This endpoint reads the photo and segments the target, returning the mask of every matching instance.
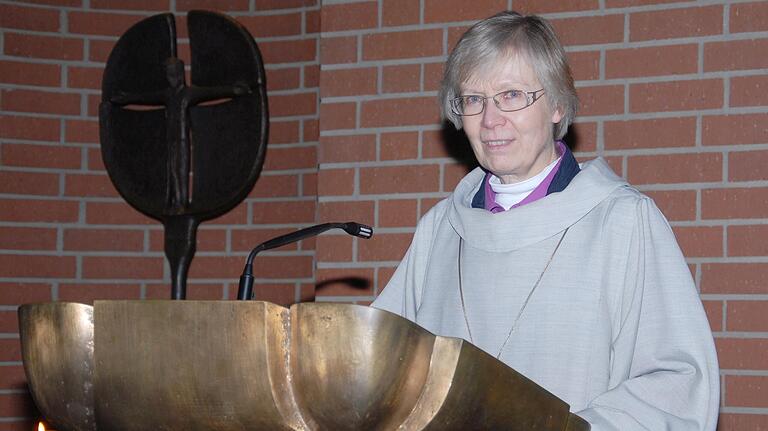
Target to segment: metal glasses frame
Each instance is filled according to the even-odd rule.
[[[484,96],[474,95],[460,96],[451,100],[451,106],[452,110],[456,115],[463,116],[471,116],[478,115],[484,112],[487,103],[487,99],[492,99],[497,108],[503,112],[513,112],[525,109],[535,103],[543,94],[545,92],[543,88],[538,90],[525,92],[523,91],[526,97],[526,105],[520,108],[509,110],[503,109],[500,102],[497,99],[498,96],[513,91],[521,91],[519,90],[511,89],[500,92],[492,96]],[[479,112],[472,114],[465,114],[460,112],[458,107],[461,100],[469,96],[476,97],[481,97],[483,100],[482,108]]]

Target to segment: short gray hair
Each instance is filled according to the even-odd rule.
[[[544,88],[553,108],[558,109],[563,116],[560,122],[554,125],[553,133],[554,139],[562,139],[575,116],[578,105],[578,100],[566,54],[551,25],[543,18],[534,15],[524,16],[514,11],[506,11],[480,21],[467,30],[455,46],[446,63],[444,76],[439,93],[442,117],[452,122],[458,130],[462,127],[461,116],[454,114],[451,108],[451,100],[460,95],[462,85],[482,68],[493,66],[496,61],[512,54],[522,55],[529,63]]]

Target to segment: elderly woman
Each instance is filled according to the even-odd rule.
[[[565,54],[550,25],[541,18],[506,11],[478,23],[465,33],[448,59],[440,96],[444,116],[466,133],[480,167],[467,174],[448,198],[438,203],[420,221],[410,247],[391,280],[372,306],[397,313],[442,336],[462,337],[527,376],[570,404],[572,410],[592,424],[592,430],[715,430],[719,399],[718,367],[712,336],[690,273],[668,223],[652,200],[632,188],[599,158],[579,165],[562,140],[576,112],[577,98]]]

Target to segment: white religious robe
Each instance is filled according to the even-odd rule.
[[[402,315],[436,334],[470,340],[465,313],[475,344],[568,403],[572,411],[591,423],[593,431],[672,430],[716,430],[719,399],[719,383],[717,359],[710,328],[687,265],[666,220],[650,198],[642,195],[613,173],[601,158],[585,163],[565,190],[498,214],[471,207],[470,202],[480,186],[485,173],[478,168],[467,175],[448,198],[438,203],[419,222],[412,243],[395,273],[372,306]],[[562,242],[519,319],[514,323],[523,304],[563,235]],[[459,290],[459,273],[466,303],[463,310]],[[458,267],[461,238],[461,272]]]

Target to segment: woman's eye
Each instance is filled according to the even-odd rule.
[[[479,96],[465,96],[465,104],[468,105],[472,105],[481,104],[483,101],[483,97]]]
[[[522,98],[524,98],[524,92],[520,90],[510,90],[503,93],[502,92],[502,96],[504,99],[511,100]]]

